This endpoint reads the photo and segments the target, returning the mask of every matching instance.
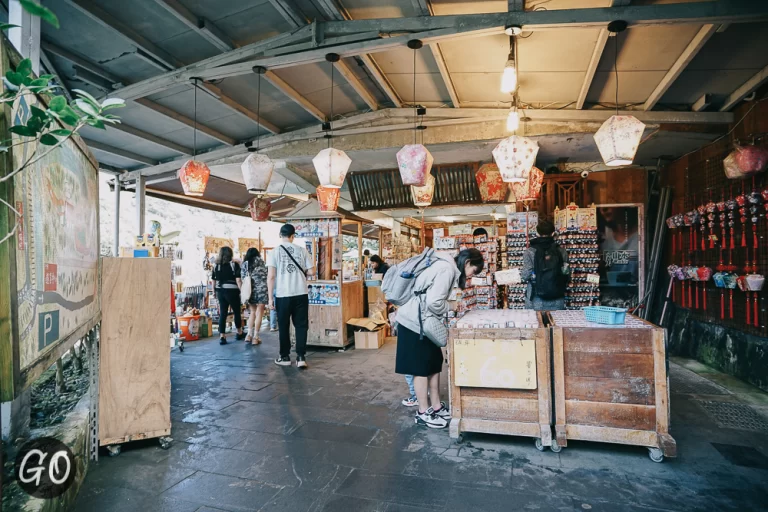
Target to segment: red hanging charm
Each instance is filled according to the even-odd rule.
[[[746,322],[747,326],[752,324],[751,319],[750,296],[750,292],[748,290],[746,293]]]
[[[724,312],[724,290],[721,289],[721,299],[720,303],[721,309],[720,307],[721,316],[721,320],[724,320],[725,317]]]
[[[756,327],[760,327],[759,321],[759,317],[758,313],[759,309],[758,303],[759,299],[759,294],[758,292],[754,292],[753,298],[754,302],[754,316],[753,314],[754,322],[754,326]]]
[[[703,308],[706,313],[707,310],[707,289],[706,282],[704,282],[703,285]]]
[[[729,292],[730,297],[729,298],[729,318],[732,319],[734,318],[733,299],[733,289],[730,289]]]
[[[696,287],[695,304],[695,308],[698,309],[699,309],[699,297],[700,285],[699,283]]]

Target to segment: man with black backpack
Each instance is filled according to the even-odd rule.
[[[521,274],[522,280],[528,283],[526,293],[526,308],[541,311],[560,310],[565,309],[565,294],[569,278],[568,253],[556,243],[552,236],[555,230],[553,222],[541,220],[536,227],[539,237],[532,239],[529,247],[524,254],[523,267]]]
[[[270,251],[267,264],[268,270],[268,285],[269,307],[277,310],[279,333],[280,353],[274,364],[285,366],[291,366],[290,353],[290,326],[292,320],[295,331],[297,360],[296,364],[299,369],[307,369],[306,350],[309,322],[308,316],[309,304],[307,276],[315,275],[316,269],[313,259],[306,249],[293,243],[295,235],[295,227],[287,223],[280,228],[281,243]]]

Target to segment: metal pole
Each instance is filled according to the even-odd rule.
[[[119,236],[120,232],[120,202],[121,188],[119,178],[116,176],[114,180],[114,202],[115,200],[114,212],[113,257],[119,257],[120,240]]]
[[[136,178],[136,214],[137,223],[136,228],[138,232],[134,233],[138,236],[145,234],[145,213],[146,199],[145,190],[146,176],[141,175]]]

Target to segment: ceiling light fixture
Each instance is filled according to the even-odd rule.
[[[616,114],[607,119],[595,134],[594,139],[605,164],[612,167],[632,164],[646,125],[635,117],[630,115],[619,115],[618,91],[619,87],[617,64],[618,44],[618,34],[624,31],[628,24],[624,21],[613,21],[608,25],[608,29],[615,41],[614,64],[614,69],[616,85],[615,92]]]
[[[313,160],[313,164],[315,168],[321,187],[340,188],[342,186],[347,172],[351,164],[351,160],[345,152],[331,147],[332,131],[332,125],[334,114],[334,64],[340,60],[340,55],[333,53],[326,54],[326,61],[330,63],[331,69],[331,113],[329,121],[323,124],[323,128],[326,132],[325,137],[328,142],[327,148],[320,151]]]
[[[518,81],[515,56],[516,44],[514,35],[511,35],[509,39],[510,49],[507,61],[504,68],[501,81],[501,92],[507,94],[512,93],[516,90]]]
[[[255,145],[248,148],[250,154],[241,165],[241,169],[245,185],[249,193],[254,194],[265,194],[272,177],[274,168],[274,163],[267,155],[258,153],[261,125],[259,125],[256,137]],[[262,75],[266,73],[266,68],[259,66],[254,66],[252,71],[258,75],[257,98],[257,119],[260,124],[260,95]]]
[[[210,168],[203,162],[195,160],[196,154],[196,139],[197,129],[196,125],[197,103],[197,96],[198,82],[200,78],[192,78],[194,91],[193,151],[192,159],[186,161],[177,174],[180,181],[185,195],[198,197],[203,196],[210,174]]]
[[[512,132],[516,131],[519,127],[520,121],[520,117],[516,105],[513,105],[510,109],[507,119],[506,123],[506,127],[507,131]]]

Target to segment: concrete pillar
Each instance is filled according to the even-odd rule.
[[[33,16],[23,9],[18,0],[10,0],[9,5],[9,24],[19,25],[17,28],[13,28],[8,31],[10,41],[23,57],[31,59],[32,65],[32,70],[36,75],[40,76],[40,27],[41,19],[37,16]]]
[[[145,222],[146,200],[145,188],[146,178],[141,174],[136,181],[136,210],[137,218],[136,231],[135,236],[142,235],[145,233]]]
[[[116,175],[115,180],[114,201],[115,199],[114,216],[113,253],[113,257],[119,257],[120,247],[120,198],[121,190],[119,178]]]

